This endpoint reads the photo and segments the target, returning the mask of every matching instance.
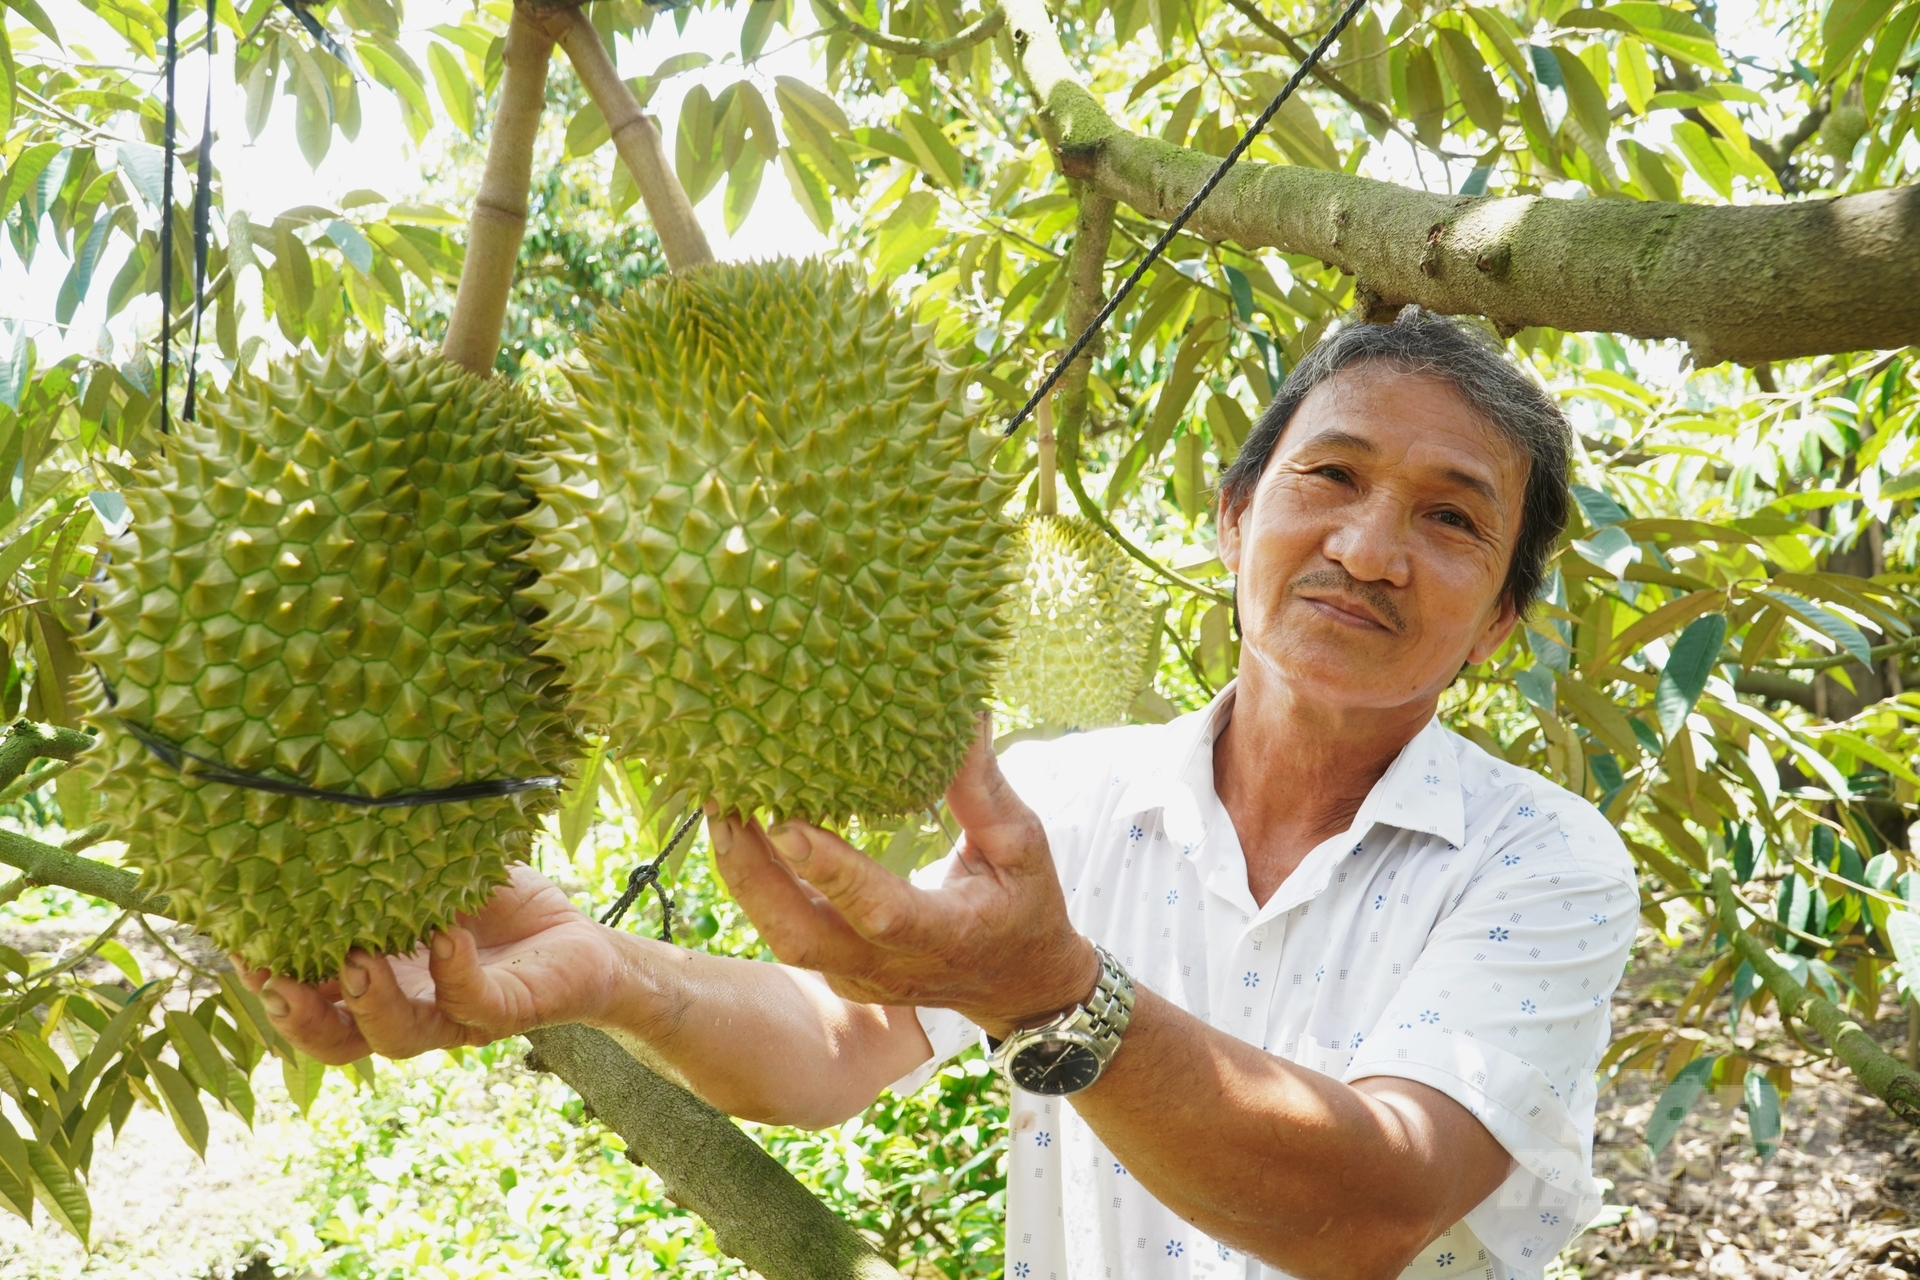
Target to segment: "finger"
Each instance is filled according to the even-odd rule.
[[[938,913],[931,898],[833,834],[798,821],[780,824],[767,833],[772,846],[790,869],[822,894],[848,926],[864,939],[890,949],[912,949],[925,934],[929,916]]]
[[[503,981],[480,963],[476,936],[466,928],[452,927],[436,934],[430,947],[428,963],[437,994],[439,1011],[454,1022],[478,1032],[488,1040],[523,1031],[532,1025],[534,1011],[529,994],[523,983]]]
[[[257,995],[261,992],[265,984],[272,975],[270,970],[265,968],[252,968],[239,953],[229,953],[228,959],[240,980],[247,988]]]
[[[717,824],[714,843],[717,866],[732,895],[753,922],[760,936],[784,963],[822,971],[853,972],[869,968],[877,958],[871,944],[854,931],[831,903],[800,881],[778,856],[758,823],[729,819]]]
[[[1052,875],[1052,867],[1043,828],[1037,816],[1006,780],[992,746],[990,718],[983,715],[980,730],[960,771],[946,792],[947,804],[967,836],[961,858],[984,861],[989,867],[1006,870],[1032,870],[1043,867]]]
[[[343,1065],[366,1057],[371,1050],[352,1017],[339,1005],[326,999],[316,987],[283,977],[268,977],[260,990],[262,1004],[274,1028],[300,1050],[328,1065]]]
[[[463,1042],[460,1030],[441,1013],[431,997],[414,999],[401,989],[389,958],[358,950],[349,953],[340,977],[345,1006],[372,1050],[390,1058],[405,1058]]]

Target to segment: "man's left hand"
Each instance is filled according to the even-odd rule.
[[[820,972],[844,998],[886,1005],[920,1005],[954,1008],[995,1036],[1059,1012],[1091,996],[1099,965],[1093,947],[1070,923],[1043,825],[1002,776],[993,751],[989,723],[983,716],[981,732],[946,798],[965,835],[946,882],[937,890],[918,889],[829,832],[792,820],[767,831],[751,820],[712,818],[710,827],[719,871],[765,941],[783,963]]]

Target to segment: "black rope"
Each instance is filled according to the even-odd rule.
[[[650,862],[637,867],[630,873],[624,891],[601,918],[600,923],[610,927],[616,925],[645,888],[651,887],[657,896],[662,910],[661,941],[672,943],[672,934],[674,901],[659,877],[665,861],[702,816],[702,811],[696,807],[680,824],[659,854]]]
[[[159,389],[160,431],[166,434],[170,428],[168,396],[170,376],[173,275],[173,186],[177,123],[175,107],[178,46],[179,0],[168,0],[166,15],[167,45],[164,82],[166,88],[163,130],[163,172],[159,235],[161,310]]]
[[[1270,103],[1237,142],[1089,324],[1005,429],[1004,435],[1011,436],[1059,381],[1068,367],[1086,350],[1126,297],[1208,197],[1354,17],[1364,6],[1367,0],[1352,0]]]
[[[215,70],[215,33],[218,0],[207,0],[205,37],[207,78],[203,123],[197,153],[193,215],[194,255],[194,317],[186,375],[185,398],[182,417],[189,422],[195,420],[197,357],[206,302],[205,287],[209,252],[213,132],[212,125],[213,86]]]
[[[403,808],[505,797],[530,791],[562,789],[565,780],[555,776],[479,781],[444,788],[374,797],[314,787],[234,769],[217,760],[190,751],[123,717],[115,716],[121,726],[167,766],[189,778],[274,794],[365,808]]]

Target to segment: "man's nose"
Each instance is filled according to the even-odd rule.
[[[1404,505],[1385,493],[1375,492],[1343,509],[1341,522],[1326,537],[1322,550],[1329,560],[1342,566],[1354,579],[1363,582],[1378,582],[1398,587],[1406,586],[1410,579],[1410,514]]]

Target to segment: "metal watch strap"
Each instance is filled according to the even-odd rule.
[[[995,1067],[1010,1075],[1012,1061],[1026,1045],[1040,1039],[1081,1041],[1095,1055],[1102,1073],[1116,1052],[1129,1024],[1134,1004],[1134,988],[1131,978],[1108,950],[1095,944],[1100,968],[1094,991],[1087,1000],[1037,1026],[1015,1030],[1003,1041],[988,1040]]]

